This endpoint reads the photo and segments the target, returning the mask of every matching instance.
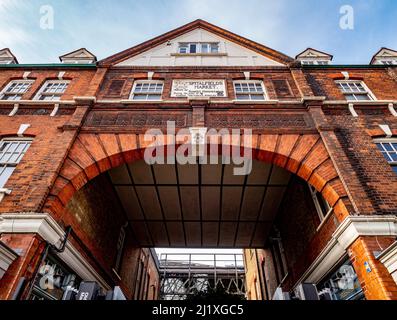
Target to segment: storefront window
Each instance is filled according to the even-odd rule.
[[[38,273],[30,299],[33,300],[61,300],[64,293],[68,287],[71,289],[78,289],[79,286],[82,279],[74,273],[58,259],[52,256],[48,256],[40,267]]]
[[[364,300],[364,295],[361,286],[356,273],[350,261],[348,259],[342,264],[322,281],[317,287],[319,294],[323,293],[331,295],[332,300]]]

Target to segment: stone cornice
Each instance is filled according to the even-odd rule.
[[[0,219],[0,233],[32,233],[37,234],[50,243],[55,245],[60,243],[64,236],[65,232],[48,213],[19,213],[17,214],[1,214]],[[84,280],[93,281],[97,281],[104,289],[108,290],[110,287],[106,282],[86,260],[74,246],[68,241],[66,245],[65,251],[59,254],[59,257]]]
[[[397,237],[397,216],[387,216],[373,215],[371,216],[348,216],[338,227],[332,235],[331,239],[322,251],[296,284],[297,285],[303,282],[318,283],[346,254],[346,250],[361,236],[388,236]]]

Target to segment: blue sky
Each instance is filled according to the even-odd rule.
[[[21,63],[43,63],[58,62],[58,56],[82,47],[86,47],[101,59],[196,19],[200,18],[287,54],[293,57],[307,47],[312,47],[334,54],[334,63],[368,63],[373,54],[382,46],[397,49],[397,0],[330,0],[326,1],[308,0],[144,0],[0,0],[0,48],[9,46]],[[351,5],[354,10],[354,30],[344,30],[339,27],[340,14],[339,10],[342,5]],[[40,9],[41,5],[50,5],[54,10],[54,29],[40,29]]]

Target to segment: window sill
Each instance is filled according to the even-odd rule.
[[[235,104],[275,104],[279,102],[279,100],[238,100],[236,99],[231,101]]]
[[[227,54],[225,53],[171,53],[171,56],[180,57],[198,57],[196,56],[205,57],[220,57],[227,56]]]
[[[1,203],[5,195],[9,195],[11,192],[11,190],[6,188],[0,188],[0,201]]]
[[[66,104],[70,105],[74,105],[76,102],[73,100],[51,100],[53,101],[45,100],[47,101],[41,100],[0,100],[0,104],[5,105],[16,105],[14,104],[23,105],[50,105],[61,104],[66,105]]]
[[[371,106],[391,104],[397,104],[397,101],[389,100],[370,100],[364,101],[366,100],[361,101],[353,100],[327,100],[329,101],[324,101],[323,104],[326,105],[344,104],[346,105],[350,104],[357,105],[367,105]]]
[[[125,104],[145,104],[158,103],[165,102],[162,100],[120,100],[120,103]]]

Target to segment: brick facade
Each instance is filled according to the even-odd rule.
[[[397,136],[397,118],[390,112],[389,105],[397,100],[396,68],[380,66],[303,66],[276,53],[198,21],[180,32],[199,25],[236,41],[241,45],[283,62],[285,66],[230,67],[226,66],[206,67],[116,67],[117,62],[125,60],[134,50],[121,53],[92,66],[0,66],[0,91],[13,79],[21,79],[26,71],[30,71],[28,78],[36,81],[22,98],[14,115],[10,116],[15,104],[0,100],[0,138],[16,137],[21,124],[31,124],[23,136],[32,138],[32,144],[5,186],[12,192],[1,201],[0,212],[5,218],[7,214],[47,214],[64,230],[68,225],[74,229],[69,241],[109,286],[119,285],[130,299],[157,299],[160,282],[155,260],[149,249],[136,247],[132,234],[127,232],[122,266],[117,274],[113,270],[120,227],[125,223],[125,214],[109,181],[108,170],[141,159],[148,142],[142,138],[147,128],[164,128],[168,120],[175,120],[178,129],[199,126],[214,128],[252,128],[254,133],[252,146],[254,159],[273,164],[290,172],[293,176],[275,221],[275,238],[281,237],[285,256],[283,279],[274,266],[275,258],[267,242],[262,249],[245,251],[248,297],[252,299],[270,299],[279,284],[286,290],[292,290],[303,277],[311,278],[318,258],[325,252],[348,217],[394,217],[397,212],[397,177],[372,140],[386,135],[378,126],[386,123]],[[397,299],[397,286],[387,269],[375,257],[374,251],[382,251],[394,242],[391,236],[366,234],[359,237],[342,249],[352,262],[367,299]],[[0,240],[21,254],[1,280],[0,298],[10,300],[21,277],[31,279],[46,239],[36,234],[2,232]],[[228,97],[197,101],[170,97],[173,79],[225,79]],[[363,81],[378,101],[353,103],[358,116],[354,116],[335,82],[346,78],[341,72],[348,72],[349,78]],[[249,70],[251,79],[262,80],[269,99],[267,103],[237,103],[232,81],[244,79]],[[128,101],[134,81],[148,79],[148,72],[154,72],[152,79],[165,81],[162,101],[149,103]],[[40,102],[32,100],[46,79],[58,79],[60,71],[65,71],[63,78],[71,81],[61,100]],[[321,223],[306,183],[313,186],[334,209]],[[140,53],[145,45],[149,48],[157,44],[158,39],[135,49]],[[364,268],[366,262],[372,266],[372,272],[367,274]],[[60,108],[54,117],[50,115],[58,103]]]

